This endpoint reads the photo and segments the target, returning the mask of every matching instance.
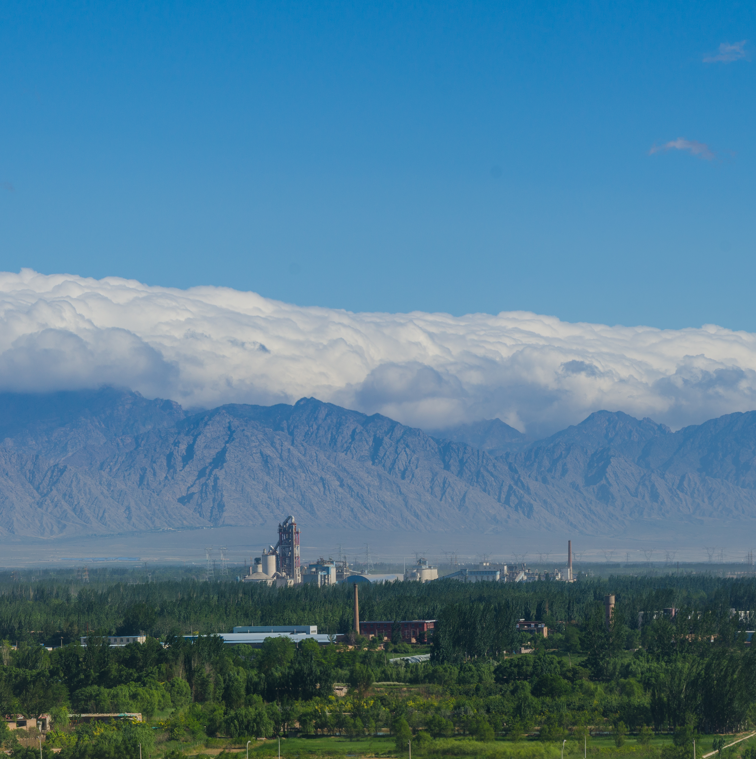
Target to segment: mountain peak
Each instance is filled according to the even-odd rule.
[[[570,427],[550,437],[532,444],[529,449],[541,451],[570,448],[579,449],[587,452],[607,449],[612,453],[635,461],[651,442],[671,434],[670,430],[666,426],[658,424],[649,419],[639,420],[624,412],[601,410],[591,414],[579,424]]]
[[[522,448],[527,444],[527,437],[518,430],[497,418],[487,420],[482,420],[445,429],[431,434],[438,439],[464,443],[496,456]]]

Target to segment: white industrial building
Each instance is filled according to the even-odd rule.
[[[281,626],[236,626],[232,629],[234,634],[247,633],[262,633],[293,634],[301,634],[316,635],[318,631],[316,625],[283,625]]]
[[[125,635],[107,636],[108,643],[109,647],[122,647],[133,643],[142,644],[146,643],[146,636],[141,634],[139,635]],[[84,636],[80,638],[81,646],[86,647],[87,645],[88,636]]]
[[[407,581],[415,581],[423,583],[438,579],[438,571],[436,567],[431,566],[425,558],[420,558],[414,566],[405,571],[404,578]]]
[[[306,584],[313,584],[318,587],[329,586],[337,584],[337,567],[335,561],[320,559],[318,562],[309,564],[306,569],[302,571],[302,582]]]
[[[225,645],[247,645],[257,648],[261,648],[267,638],[286,638],[296,644],[306,640],[312,640],[321,645],[333,644],[337,640],[335,635],[317,634],[317,626],[303,625],[293,625],[291,626],[235,626],[232,633],[220,633],[214,634],[223,640]],[[188,640],[195,640],[198,636],[192,635],[183,637]]]

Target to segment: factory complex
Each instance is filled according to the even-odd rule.
[[[567,565],[564,574],[559,568],[549,572],[538,572],[529,568],[523,563],[512,566],[505,564],[494,565],[489,562],[482,562],[477,569],[465,567],[439,578],[438,568],[430,565],[426,559],[420,557],[416,563],[401,574],[375,574],[361,573],[351,569],[346,560],[320,559],[302,568],[300,557],[300,543],[301,533],[292,515],[278,526],[278,542],[263,550],[262,555],[253,559],[246,575],[239,578],[242,582],[257,583],[278,587],[288,587],[303,584],[311,584],[317,587],[324,587],[344,583],[350,584],[404,581],[424,583],[441,579],[451,579],[463,582],[495,582],[574,581],[572,562],[572,543],[568,540]]]
[[[476,568],[463,567],[440,578],[438,569],[421,557],[401,574],[372,574],[353,571],[346,560],[319,559],[302,568],[300,556],[301,533],[293,516],[288,516],[278,527],[278,542],[264,549],[261,555],[253,559],[246,575],[237,578],[242,582],[261,584],[283,588],[305,585],[312,585],[318,588],[346,584],[354,587],[354,620],[350,634],[319,634],[315,625],[236,626],[231,633],[217,633],[226,645],[244,645],[260,648],[268,638],[284,638],[296,644],[309,640],[323,646],[338,643],[354,643],[357,636],[411,644],[426,644],[430,642],[436,628],[436,619],[360,621],[359,604],[359,586],[366,584],[400,581],[425,583],[445,579],[467,582],[528,582],[544,580],[573,582],[572,547],[569,540],[566,571],[534,572],[523,563],[513,566],[483,562]],[[516,624],[519,632],[547,637],[548,630],[544,623],[521,620]],[[609,625],[613,614],[614,597],[606,597],[606,618]],[[197,635],[187,635],[187,639],[196,639]]]

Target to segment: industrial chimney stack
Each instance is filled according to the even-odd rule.
[[[568,551],[567,574],[567,581],[572,583],[573,579],[572,554],[571,541],[572,540],[568,540]]]
[[[354,585],[354,624],[356,636],[360,634],[359,602],[358,595],[358,585],[356,582]]]
[[[607,595],[604,597],[605,613],[605,623],[607,630],[611,629],[613,622],[614,612],[616,601],[615,595]]]

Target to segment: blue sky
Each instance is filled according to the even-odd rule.
[[[712,323],[756,332],[752,284],[756,275],[754,189],[756,3],[330,2],[38,3],[8,1],[0,5],[0,269],[128,277],[156,286],[226,285],[297,304],[365,311],[442,311],[454,314],[527,310],[575,321],[677,328]]]

